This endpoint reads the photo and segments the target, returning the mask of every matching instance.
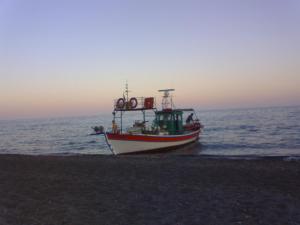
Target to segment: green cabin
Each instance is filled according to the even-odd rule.
[[[183,111],[179,110],[173,110],[169,110],[156,111],[155,114],[155,121],[156,125],[160,128],[161,131],[165,130],[166,131],[171,135],[182,134],[183,132]]]

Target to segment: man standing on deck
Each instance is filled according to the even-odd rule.
[[[193,120],[193,113],[192,113],[187,117],[186,122],[188,124],[192,123],[190,122],[195,120]]]

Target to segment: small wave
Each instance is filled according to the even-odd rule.
[[[240,125],[238,126],[234,126],[218,127],[207,127],[205,128],[205,132],[218,132],[235,131],[241,131],[254,132],[258,132],[259,130],[259,128],[255,126],[249,125]]]
[[[284,161],[300,161],[300,156],[288,156],[284,158]]]

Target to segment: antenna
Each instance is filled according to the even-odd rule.
[[[171,107],[171,110],[174,105],[173,104],[172,97],[169,92],[175,91],[175,89],[163,89],[161,90],[157,90],[160,92],[164,92],[164,95],[161,97],[163,97],[162,102],[162,109],[170,109]]]
[[[128,93],[130,92],[128,88],[128,82],[126,79],[125,91],[124,92],[126,95],[126,101],[128,101],[129,97]],[[123,93],[123,95],[124,95],[124,94]]]

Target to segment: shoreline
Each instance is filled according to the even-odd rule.
[[[65,156],[49,155],[0,155],[0,224],[138,224],[253,224],[300,224],[300,160],[284,160],[280,157],[253,159],[230,159],[214,158],[210,156],[154,154],[156,155],[128,155],[124,156],[102,155],[69,155]]]
[[[0,158],[3,157],[84,157],[107,157],[124,158],[129,157],[133,158],[137,157],[146,158],[175,158],[177,157],[196,158],[200,160],[212,159],[213,160],[272,160],[295,161],[300,161],[300,154],[282,155],[278,154],[270,155],[241,155],[228,155],[206,154],[192,154],[182,153],[184,154],[174,152],[173,154],[171,150],[170,152],[149,152],[125,154],[115,155],[113,153],[107,154],[97,154],[75,153],[64,153],[42,154],[21,154],[11,153],[13,154],[5,153],[0,153]]]

